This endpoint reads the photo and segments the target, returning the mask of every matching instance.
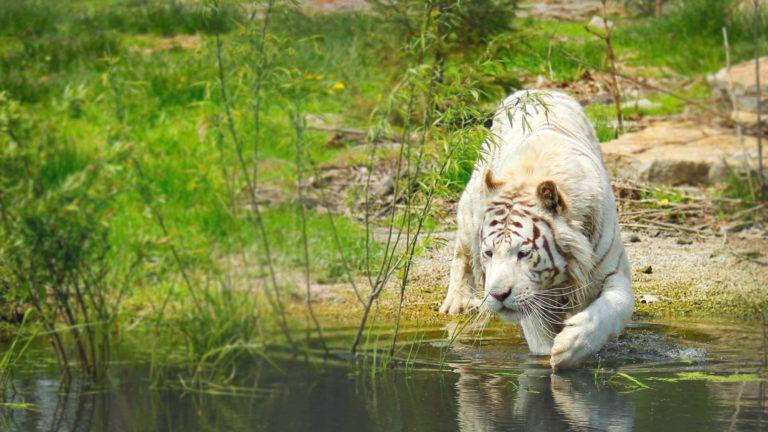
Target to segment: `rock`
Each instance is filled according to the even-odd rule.
[[[333,113],[309,113],[305,115],[305,121],[308,128],[325,129],[329,129],[334,127],[339,124],[341,120],[340,115]]]
[[[380,181],[375,184],[371,186],[370,192],[374,195],[380,197],[388,196],[394,192],[395,183],[394,179],[394,175],[388,174],[383,177]]]
[[[735,5],[734,9],[740,13],[750,14],[754,13],[754,0],[736,0],[732,6],[732,9]],[[758,0],[758,7],[762,10],[762,14],[768,12],[768,0]]]
[[[259,206],[278,206],[288,202],[290,198],[289,193],[279,188],[259,185],[256,190],[256,201]],[[250,200],[246,199],[245,203],[248,208],[252,208],[253,206]]]
[[[568,21],[585,21],[591,16],[601,12],[602,6],[600,0],[583,0],[579,1],[565,0],[548,0],[544,1],[521,2],[517,15],[521,18],[534,17],[541,19]],[[609,13],[616,12],[609,9]]]
[[[641,241],[640,237],[636,234],[631,234],[629,238],[629,242],[634,243],[640,242]]]
[[[649,266],[645,266],[639,269],[640,272],[646,274],[652,274],[653,272],[652,266],[648,265]]]
[[[682,245],[689,245],[693,243],[693,242],[694,241],[689,238],[678,238],[676,241],[677,244]]]
[[[651,294],[644,294],[639,297],[639,302],[645,304],[650,304],[658,302],[661,300],[659,297]]]
[[[590,20],[587,26],[589,29],[599,34],[605,34],[605,30],[606,22],[602,17],[595,15]],[[609,29],[613,29],[614,25],[612,21],[608,20],[607,25]]]
[[[756,122],[758,99],[762,100],[762,114],[768,114],[768,56],[759,58],[761,88],[760,95],[757,94],[757,83],[755,71],[755,60],[753,59],[731,66],[730,73],[727,68],[722,68],[715,74],[710,74],[707,79],[714,90],[719,92],[725,98],[730,99],[730,89],[732,84],[734,104],[732,117],[743,122]]]
[[[661,108],[661,103],[653,102],[647,99],[643,98],[644,99],[639,99],[627,101],[621,104],[622,109],[641,109],[648,110],[657,109]]]
[[[675,186],[686,185],[705,185],[714,183],[724,178],[731,167],[740,168],[744,159],[742,146],[737,135],[731,130],[705,125],[691,121],[665,120],[655,122],[641,131],[627,133],[616,139],[602,144],[606,167],[613,176],[622,179]],[[751,160],[756,159],[756,139],[752,137],[744,137],[744,146]],[[768,162],[768,155],[764,156]]]
[[[332,13],[356,11],[366,11],[370,9],[369,4],[363,0],[302,0],[299,4],[306,11],[318,13]]]

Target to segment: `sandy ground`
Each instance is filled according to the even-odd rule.
[[[768,298],[768,239],[758,237],[743,239],[735,235],[724,242],[722,237],[692,238],[673,236],[663,236],[625,230],[623,237],[633,272],[633,285],[636,301],[636,318],[663,317],[703,317],[755,319]],[[434,233],[429,243],[430,247],[415,259],[405,296],[403,319],[410,321],[418,320],[427,325],[446,321],[436,310],[447,288],[454,236],[454,231]],[[341,283],[332,285],[314,285],[312,298],[321,314],[340,323],[355,323],[362,309],[349,284]],[[384,320],[394,317],[398,306],[399,284],[395,281],[385,289],[376,312],[377,317]],[[360,279],[357,286],[363,295],[369,291],[367,281]]]
[[[741,239],[735,235],[724,243],[722,238],[714,237],[697,239],[672,236],[665,237],[624,230],[623,237],[633,272],[633,286],[637,303],[637,314],[665,315],[717,315],[737,317],[754,316],[755,310],[750,308],[758,306],[768,301],[768,238]],[[434,237],[444,240],[426,256],[417,259],[413,273],[411,289],[444,290],[447,285],[454,232],[438,234]]]
[[[760,309],[764,310],[768,299],[768,239],[764,233],[735,234],[728,237],[669,236],[656,232],[635,232],[626,229],[623,236],[632,267],[637,316],[715,316],[733,318],[756,318]],[[435,312],[447,288],[453,238],[452,208],[446,207],[445,231],[433,234],[428,246],[415,260],[405,292],[404,318],[424,323],[444,322],[445,318]],[[312,284],[311,297],[319,312],[327,318],[354,325],[358,320],[363,307],[348,283]],[[521,14],[561,20],[586,20],[600,10],[600,2],[595,0],[539,0],[521,2]],[[333,196],[341,196],[350,183],[361,184],[349,179],[364,176],[360,169],[341,165],[314,182],[310,191],[322,185],[331,188]],[[304,7],[319,13],[368,8],[365,0],[307,0],[302,2]],[[375,315],[386,319],[395,316],[399,303],[399,281],[396,275],[382,294]],[[599,82],[590,79],[584,95],[588,100],[601,94]],[[367,279],[361,278],[356,281],[361,298],[366,299],[370,290]],[[290,272],[283,277],[303,286],[301,275]],[[390,180],[384,173],[375,183],[383,190]],[[347,214],[343,205],[331,205],[330,210]],[[304,300],[303,288],[296,295],[296,300]],[[572,93],[581,94],[577,89],[567,89]],[[654,147],[664,147],[654,141]],[[723,139],[717,138],[718,143],[722,144]]]

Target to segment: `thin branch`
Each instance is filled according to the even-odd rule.
[[[760,27],[761,21],[760,4],[760,0],[753,0],[754,10],[754,31],[753,38],[756,85],[757,111],[757,139],[758,177],[761,188],[761,195],[764,195],[766,191],[766,185],[764,177],[762,138],[762,97],[761,88],[760,65]]]
[[[187,273],[186,266],[173,242],[163,216],[153,203],[151,195],[146,185],[146,178],[139,160],[134,158],[132,160],[136,171],[140,179],[139,191],[141,196],[155,219],[156,222],[161,229],[164,235],[168,240],[168,245],[187,288],[198,310],[202,312],[202,306],[191,281]]]
[[[619,85],[617,77],[618,73],[616,62],[616,57],[613,49],[611,35],[612,37],[612,29],[609,24],[607,10],[607,0],[601,0],[602,6],[602,17],[605,35],[598,34],[586,25],[585,30],[603,40],[605,45],[606,55],[610,65],[610,71],[612,83],[611,91],[613,96],[617,121],[616,138],[623,130],[623,122],[621,106],[621,97]]]
[[[227,120],[228,127],[242,171],[246,179],[246,185],[252,205],[256,227],[259,232],[266,261],[275,297],[274,303],[267,294],[269,302],[277,312],[279,319],[279,324],[289,344],[296,346],[290,334],[284,308],[281,301],[277,279],[272,259],[271,248],[256,195],[256,186],[250,175],[248,166],[243,153],[242,144],[236,131],[233,117],[231,111],[226,86],[222,56],[222,45],[220,34],[216,33],[216,58],[220,90]]]
[[[304,130],[304,120],[301,113],[301,101],[296,101],[294,105],[293,122],[295,131],[296,149],[295,147],[296,182],[301,229],[304,260],[304,266],[306,293],[306,304],[308,312],[312,320],[321,342],[324,351],[328,354],[328,349],[323,334],[322,329],[318,321],[311,303],[311,285],[310,264],[305,204],[302,181],[303,165],[302,160],[304,140],[303,132]]]
[[[748,184],[752,198],[755,199],[755,192],[752,180],[751,165],[750,167],[749,156],[744,140],[743,129],[739,121],[739,111],[737,107],[736,99],[733,87],[733,81],[731,71],[731,63],[730,48],[727,29],[723,26],[722,30],[727,72],[728,76],[728,92],[734,118],[736,122],[736,127],[738,139],[742,149],[744,169],[747,175]]]

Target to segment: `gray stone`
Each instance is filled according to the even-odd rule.
[[[380,197],[384,197],[390,195],[394,192],[395,183],[394,179],[394,175],[389,174],[383,177],[380,181],[375,184],[371,185],[371,193],[376,196]]]
[[[644,130],[625,134],[615,140],[602,144],[606,167],[611,175],[617,178],[635,181],[675,186],[686,185],[705,185],[715,183],[723,179],[731,169],[742,169],[745,151],[753,164],[756,158],[756,139],[752,137],[744,137],[743,147],[738,137],[732,130],[702,125],[691,121],[656,121]]]
[[[714,90],[720,93],[723,98],[733,99],[733,111],[732,116],[742,122],[755,123],[758,103],[759,98],[762,102],[762,114],[768,114],[768,56],[759,58],[760,68],[760,79],[761,87],[760,92],[758,96],[754,59],[748,60],[732,66],[729,73],[728,68],[722,68],[715,74],[711,74],[706,78]]]
[[[602,6],[600,0],[582,0],[578,1],[564,0],[549,0],[545,1],[541,1],[521,2],[517,15],[521,18],[532,17],[543,19],[566,21],[584,21],[594,14],[600,13]],[[613,12],[609,9],[609,13]]]
[[[644,294],[640,296],[639,301],[641,303],[646,304],[650,304],[655,303],[660,301],[660,299],[658,296],[650,294]]]
[[[588,28],[593,31],[600,34],[605,34],[605,29],[606,21],[601,17],[596,15],[592,17],[587,25]],[[608,20],[607,23],[609,29],[613,29],[614,25],[612,21]]]
[[[647,99],[643,98],[644,99],[639,99],[635,100],[627,101],[621,104],[622,109],[643,109],[648,110],[653,109],[657,109],[661,108],[661,103],[653,102]]]

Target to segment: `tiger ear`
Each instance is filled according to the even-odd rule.
[[[536,194],[543,208],[553,214],[561,214],[566,211],[567,208],[563,197],[554,182],[550,180],[546,180],[539,184],[537,188]]]
[[[486,168],[484,179],[487,191],[488,192],[492,192],[496,190],[504,184],[504,182],[499,180],[495,179],[492,172],[490,168]]]

